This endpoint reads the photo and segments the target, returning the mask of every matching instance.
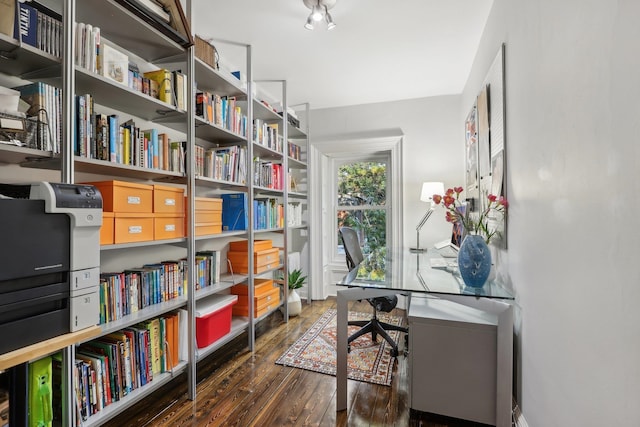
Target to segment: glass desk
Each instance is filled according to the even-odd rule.
[[[481,288],[466,287],[455,269],[431,268],[431,258],[442,258],[435,249],[422,253],[410,253],[408,249],[403,251],[395,251],[386,259],[386,271],[383,278],[376,280],[359,277],[357,267],[348,273],[336,284],[344,287],[337,290],[337,352],[336,379],[337,383],[336,406],[338,411],[347,409],[347,376],[348,302],[382,296],[397,294],[407,295],[409,305],[412,295],[445,299],[494,314],[498,317],[497,334],[496,412],[496,426],[511,426],[512,391],[513,319],[513,305],[514,295],[497,281],[489,281]]]
[[[496,280],[489,281],[481,288],[466,287],[456,268],[431,268],[431,258],[442,258],[435,249],[424,253],[412,253],[408,251],[393,253],[386,261],[386,272],[385,277],[379,280],[375,280],[359,277],[357,268],[346,274],[337,284],[341,286],[389,289],[404,292],[413,292],[435,294],[471,296],[502,299],[514,299],[514,295]],[[446,258],[451,261],[455,258]]]

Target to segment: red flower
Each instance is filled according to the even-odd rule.
[[[457,221],[457,217],[449,211],[447,211],[446,214],[446,218],[447,222],[454,223]]]
[[[460,194],[464,191],[462,187],[448,188],[443,196],[435,194],[432,199],[435,204],[444,206],[446,210],[446,220],[451,223],[460,223],[467,233],[472,233],[482,235],[487,243],[499,232],[490,222],[489,219],[496,220],[504,220],[508,206],[507,200],[502,196],[499,197],[490,193],[487,197],[487,204],[485,209],[481,212],[471,215],[464,207],[464,199],[461,200]],[[492,210],[497,215],[491,215]]]
[[[448,208],[454,205],[456,199],[448,194],[446,195],[445,195],[443,203],[444,203],[444,206]]]

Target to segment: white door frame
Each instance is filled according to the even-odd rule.
[[[325,175],[330,169],[330,158],[387,151],[390,153],[390,162],[388,170],[391,184],[391,207],[390,211],[391,219],[391,241],[389,247],[394,248],[403,248],[402,217],[402,143],[403,137],[402,132],[391,136],[363,138],[364,137],[352,138],[345,137],[311,141],[308,160],[310,165],[310,181],[312,188],[310,199],[310,260],[311,279],[310,283],[311,299],[324,299],[330,295],[336,295],[335,275],[342,276],[346,271],[346,265],[336,266],[331,264],[331,250],[325,243],[330,233],[334,232],[328,214],[334,211],[328,207],[333,206],[333,201],[328,199],[333,193],[326,183],[334,181]]]

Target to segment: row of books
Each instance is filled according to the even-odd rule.
[[[84,420],[99,412],[109,405],[122,399],[135,390],[151,382],[159,375],[176,367],[181,357],[181,349],[186,343],[186,334],[181,333],[186,324],[187,313],[184,309],[146,321],[82,344],[77,347],[74,374],[74,388],[77,407],[80,417]]]
[[[198,251],[195,256],[196,264],[195,274],[196,280],[195,285],[197,289],[202,289],[211,286],[216,283],[220,282],[221,255],[220,251],[214,250],[209,251]]]
[[[249,223],[248,212],[248,199],[246,193],[228,193],[220,195],[223,201],[223,209],[222,214],[223,228],[225,231],[236,230],[246,230]],[[253,201],[253,225],[254,229],[271,229],[284,227],[284,206],[278,202],[278,198],[255,198]],[[301,202],[294,201],[287,204],[287,226],[299,226],[303,224],[302,218],[303,212],[303,207]]]
[[[129,71],[130,75],[130,82],[129,87],[140,92],[144,93],[182,110],[186,110],[186,96],[188,92],[187,79],[185,74],[180,71],[171,71],[164,69],[160,69],[143,73],[141,74],[137,68],[131,67]]]
[[[74,57],[74,64],[95,73],[101,72],[104,68],[102,62],[104,55],[100,57],[101,35],[100,27],[80,22],[74,22],[74,40],[75,44]]]
[[[79,22],[74,24],[75,28],[74,34],[75,44],[74,60],[76,65],[103,76],[137,91],[153,97],[182,110],[186,109],[187,80],[186,75],[179,70],[171,71],[162,68],[142,73],[139,69],[138,65],[131,62],[129,56],[118,47],[101,36],[99,27]]]
[[[185,173],[185,161],[186,141],[172,141],[166,133],[160,133],[157,128],[143,129],[137,126],[132,119],[121,124],[118,114],[107,115],[95,112],[93,97],[89,94],[76,96],[76,107],[74,151],[77,156],[148,168]]]
[[[283,165],[279,163],[275,163],[268,161],[262,161],[259,157],[255,157],[253,163],[253,171],[254,185],[275,190],[284,190],[284,184]]]
[[[20,7],[16,22],[14,26],[14,32],[13,37],[18,40],[56,57],[62,57],[63,28],[60,15],[47,8],[41,4],[36,2],[25,3],[23,2],[16,2]]]
[[[232,96],[223,96],[205,91],[198,91],[196,94],[196,115],[202,118],[207,122],[223,128],[242,137],[247,137],[247,116],[243,114],[241,108],[236,101],[236,97]]]
[[[288,156],[296,160],[301,161],[302,159],[301,147],[300,146],[289,141],[288,144]]]
[[[287,208],[287,222],[289,227],[296,226],[300,226],[303,224],[302,219],[302,203],[298,202],[289,202]]]
[[[253,223],[254,229],[259,230],[280,228],[284,228],[284,208],[282,203],[279,203],[277,199],[273,198],[257,198],[253,200],[254,212],[254,218]]]
[[[30,144],[32,148],[59,153],[62,130],[61,122],[62,108],[62,89],[53,86],[42,82],[35,82],[13,88],[20,92],[20,98],[28,104],[29,108],[26,112],[27,116],[36,118],[42,126],[38,126],[38,131],[35,140]]]
[[[254,119],[253,132],[253,140],[254,142],[278,152],[282,152],[282,138],[279,134],[279,130],[278,123],[267,123],[260,119]]]
[[[185,295],[187,287],[186,260],[168,261],[156,264],[149,264],[142,267],[115,273],[101,273],[100,278],[99,290],[100,300],[100,324],[108,323],[153,305]]]
[[[247,151],[245,147],[233,145],[229,146],[206,149],[203,146],[195,145],[196,165],[196,175],[235,183],[245,185],[247,181]]]

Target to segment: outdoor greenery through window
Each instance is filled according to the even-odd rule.
[[[359,276],[374,280],[384,280],[387,246],[387,164],[383,161],[360,161],[343,164],[338,167],[337,187],[337,227],[347,226],[356,229],[364,257],[360,267]],[[343,244],[338,236],[338,254],[344,254]]]

